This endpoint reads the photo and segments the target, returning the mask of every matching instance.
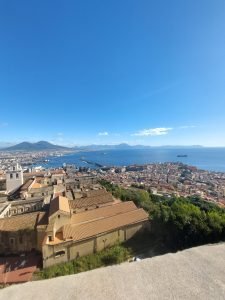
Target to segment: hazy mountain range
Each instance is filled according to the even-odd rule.
[[[1,150],[8,151],[52,151],[69,150],[70,148],[65,147],[52,144],[46,141],[38,141],[40,142],[33,143],[27,142],[23,142],[6,148],[2,148]]]
[[[92,145],[82,146],[68,147],[56,145],[50,143],[46,141],[38,141],[40,142],[33,143],[27,142],[23,142],[12,146],[6,147],[1,147],[1,151],[71,151],[75,150],[84,151],[88,151],[109,150],[117,150],[136,149],[148,149],[155,148],[157,147],[142,145],[136,145],[132,146],[128,144],[124,143],[116,145]],[[169,146],[162,146],[159,148],[196,148],[203,147],[198,145],[188,146],[173,146],[167,145]]]

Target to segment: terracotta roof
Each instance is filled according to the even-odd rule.
[[[107,192],[105,192],[105,193],[101,195],[97,195],[93,197],[89,197],[81,198],[69,201],[70,208],[72,209],[76,209],[85,208],[91,206],[108,203],[113,202],[113,198],[111,194]]]
[[[54,213],[58,211],[62,211],[67,213],[71,213],[70,212],[69,202],[67,198],[62,196],[57,196],[56,198],[52,199],[52,201],[50,203],[49,216],[53,215]]]
[[[37,189],[45,187],[49,186],[48,185],[39,183],[40,182],[36,182],[32,185],[32,189]]]
[[[42,183],[44,178],[42,177],[35,177],[35,181],[38,183]]]
[[[77,241],[92,237],[93,236],[114,230],[119,228],[125,226],[137,223],[148,220],[148,214],[142,209],[138,209],[127,212],[94,221],[77,225],[70,224],[63,226],[63,239],[72,239]]]
[[[79,213],[75,214],[72,215],[71,220],[71,224],[79,224],[81,223],[88,222],[104,218],[123,213],[137,209],[136,205],[131,201],[126,201],[128,202],[122,202],[108,206],[106,206],[99,208]]]
[[[97,190],[90,190],[84,193],[88,196],[86,197],[92,197],[104,195],[109,193],[104,189],[99,189]]]
[[[28,189],[32,183],[33,183],[34,179],[28,179],[22,186],[20,189],[20,191],[24,191],[28,190]]]
[[[39,212],[32,212],[34,213],[29,213],[15,216],[7,218],[0,219],[0,231],[16,231],[24,229],[35,229],[37,220],[38,220]]]

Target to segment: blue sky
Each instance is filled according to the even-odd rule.
[[[135,0],[101,0],[72,1],[44,0],[33,1],[1,0],[0,5],[0,142],[13,142],[47,140],[59,144],[111,144],[125,142],[132,144],[163,145],[188,145],[225,146],[225,0],[190,0],[186,1],[174,0]]]

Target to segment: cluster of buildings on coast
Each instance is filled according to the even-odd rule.
[[[91,173],[81,173],[76,169],[72,167],[68,167],[37,172],[30,172],[24,173],[22,168],[17,162],[2,173],[0,197],[0,255],[4,255],[28,253],[33,251],[41,253],[43,268],[56,264],[78,258],[78,257],[99,251],[118,242],[124,241],[129,239],[137,233],[149,227],[148,215],[143,209],[137,208],[132,201],[124,202],[116,199],[99,184],[97,176]]]
[[[123,167],[109,168],[100,173],[99,177],[112,183],[120,185],[126,188],[131,186],[135,186],[139,187],[144,186],[152,191],[152,193],[163,195],[174,195],[188,197],[186,196],[197,195],[206,200],[215,202],[225,207],[225,173],[217,172],[213,172],[197,169],[196,167],[185,165],[181,163],[159,163],[157,164],[153,164]]]
[[[20,254],[35,251],[41,254],[43,268],[59,263],[75,259],[81,256],[96,252],[114,244],[118,241],[124,241],[129,239],[139,232],[149,227],[149,216],[143,209],[137,208],[132,201],[124,202],[116,199],[99,184],[99,180],[103,179],[126,188],[139,187],[150,189],[152,193],[170,197],[171,195],[184,196],[197,195],[208,201],[213,201],[225,207],[225,173],[204,171],[181,163],[166,163],[142,165],[136,165],[124,167],[103,167],[93,170],[83,168],[79,169],[65,164],[64,168],[26,171],[10,153],[8,158],[1,159],[0,172],[0,255]],[[28,162],[26,155],[18,161]],[[42,154],[41,159],[46,156]]]
[[[61,151],[35,151],[37,152],[32,151],[24,152],[25,151],[11,152],[10,151],[6,152],[0,151],[0,180],[5,177],[4,176],[4,172],[10,169],[12,165],[16,164],[14,163],[19,163],[23,169],[28,171],[32,169],[42,169],[42,165],[46,165],[49,161],[48,157],[54,157],[61,156],[65,153]]]

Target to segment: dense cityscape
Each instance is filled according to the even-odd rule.
[[[36,163],[44,164],[48,157],[62,156],[66,152],[46,152],[5,153],[1,155],[0,174],[0,260],[2,267],[0,274],[0,284],[6,284],[30,281],[34,272],[39,268],[48,268],[61,263],[66,263],[72,260],[101,251],[105,252],[108,247],[113,247],[118,241],[122,242],[131,239],[138,231],[148,230],[149,226],[148,214],[143,209],[136,206],[133,201],[124,202],[112,196],[99,182],[98,171],[93,171],[88,168],[78,168],[72,164],[68,165],[64,164],[61,168],[51,169],[41,166],[35,167]],[[127,250],[121,250],[126,252],[123,260],[129,258]]]
[[[42,0],[34,1],[2,0],[0,4],[0,238],[0,300],[128,300],[170,299],[193,300],[225,300],[225,98],[225,0],[151,1],[145,0],[81,1]]]
[[[200,170],[195,167],[186,165],[181,163],[163,163],[159,164],[150,164],[142,166],[132,166],[117,168],[113,167],[99,173],[99,177],[124,187],[140,187],[151,190],[153,194],[170,195],[183,196],[185,197],[193,195],[199,196],[207,201],[213,201],[224,207],[225,203],[225,173],[219,172],[212,172],[204,170]]]
[[[218,205],[225,206],[225,173],[221,172],[213,172],[199,169],[195,166],[191,166],[181,163],[175,163],[171,162],[163,163],[155,163],[143,165],[135,165],[119,167],[118,166],[104,167],[104,166],[93,169],[86,167],[77,167],[71,162],[79,177],[79,170],[88,174],[96,176],[100,179],[104,179],[114,184],[117,184],[125,188],[134,187],[148,189],[150,189],[152,193],[162,195],[170,195],[183,196],[185,197],[193,195],[199,196],[207,201],[216,202]],[[50,159],[64,155],[69,151],[47,151],[29,152],[0,152],[0,186],[4,186],[6,178],[5,173],[13,164],[18,163],[23,167],[25,177],[30,172],[38,175],[38,172],[48,172],[46,165]],[[63,166],[58,167],[63,168]]]

